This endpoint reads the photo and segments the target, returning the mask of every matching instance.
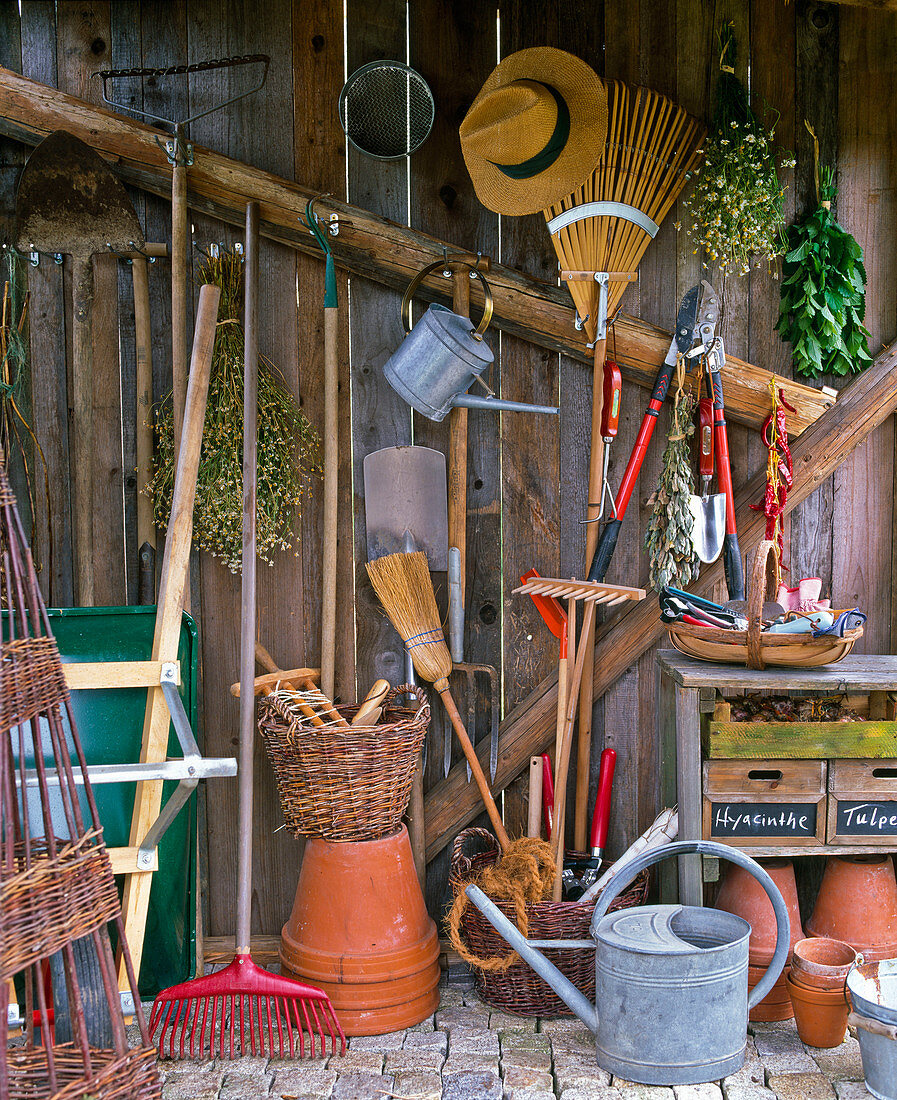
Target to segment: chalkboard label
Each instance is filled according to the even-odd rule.
[[[722,802],[711,804],[710,837],[729,838],[740,837],[744,838],[815,837],[817,822],[817,803],[733,803]]]
[[[861,836],[897,836],[897,801],[866,801],[837,801],[837,824],[836,833],[840,835]]]

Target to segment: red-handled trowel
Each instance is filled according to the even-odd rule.
[[[709,485],[714,473],[713,401],[706,397],[699,402],[699,429],[698,436],[699,470],[702,481],[702,496],[690,495],[689,507],[694,519],[692,542],[698,558],[705,563],[711,563],[718,558],[722,550],[726,526],[726,498],[724,493],[709,495]]]

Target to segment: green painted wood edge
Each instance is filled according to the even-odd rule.
[[[897,721],[792,723],[724,723],[710,721],[707,725],[704,747],[706,755],[711,758],[749,759],[760,758],[829,759],[836,758],[889,758],[897,755]]]

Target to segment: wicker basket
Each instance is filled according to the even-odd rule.
[[[71,1043],[51,1047],[56,1077],[56,1088],[50,1084],[46,1047],[10,1049],[7,1053],[9,1077],[9,1100],[127,1100],[158,1100],[163,1085],[155,1069],[156,1053],[153,1048],[134,1048],[120,1057],[112,1050],[90,1049],[92,1075],[86,1078],[82,1053],[76,1045]]]
[[[678,623],[668,626],[669,639],[674,647],[687,655],[703,661],[727,664],[746,665],[751,668],[762,669],[768,666],[807,668],[837,663],[846,656],[863,633],[862,627],[846,631],[842,637],[762,633],[760,628],[763,597],[770,587],[769,563],[776,550],[774,542],[765,541],[760,544],[754,564],[748,595],[748,629],[743,631]]]
[[[480,997],[495,1008],[520,1016],[571,1016],[571,1011],[550,987],[525,962],[517,961],[502,973],[473,968],[475,984]],[[542,902],[527,906],[530,939],[589,939],[589,928],[596,902]],[[454,896],[480,871],[498,859],[501,849],[492,834],[485,829],[469,828],[457,836],[453,849],[449,880]],[[593,949],[545,950],[546,957],[590,1000],[595,1000],[595,954]],[[461,933],[470,951],[483,958],[507,956],[509,946],[474,906],[468,905],[461,923]],[[616,898],[610,907],[611,911],[642,904],[647,896],[648,872],[643,870],[625,892]],[[499,900],[495,904],[513,922],[517,921],[513,903]],[[486,845],[472,855],[465,854],[464,847],[476,839]]]
[[[408,685],[391,690],[386,699],[382,722],[374,726],[341,727],[334,725],[317,726],[282,697],[270,696],[260,701],[259,728],[275,775],[286,826],[294,836],[315,836],[334,841],[375,840],[397,831],[408,805],[415,768],[429,726],[430,709],[422,689]],[[396,699],[410,692],[418,698],[417,710],[396,706]],[[350,721],[358,705],[336,707],[341,716]]]

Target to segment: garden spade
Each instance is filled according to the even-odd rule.
[[[94,604],[93,547],[93,419],[92,310],[94,291],[92,256],[97,253],[124,252],[142,249],[145,240],[133,207],[122,183],[95,150],[64,130],[49,134],[33,151],[21,175],[16,198],[16,246],[20,251],[69,254],[72,259],[73,313],[72,432],[72,465],[77,601],[82,607]]]
[[[699,403],[699,471],[702,481],[702,496],[693,495],[689,496],[689,507],[694,519],[692,542],[698,558],[705,563],[713,563],[722,552],[726,525],[726,497],[724,493],[709,494],[709,484],[714,472],[713,401],[704,397]]]

